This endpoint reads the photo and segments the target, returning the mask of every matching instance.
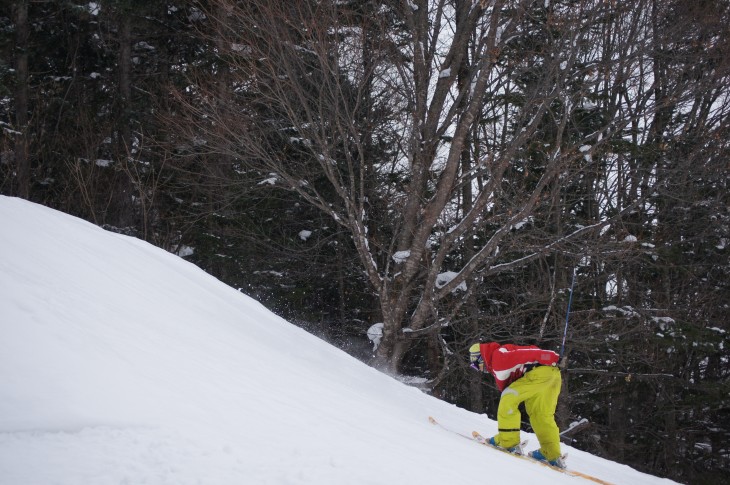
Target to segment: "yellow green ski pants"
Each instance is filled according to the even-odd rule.
[[[510,448],[517,445],[520,441],[521,414],[518,405],[524,401],[526,411],[529,416],[530,423],[539,441],[541,453],[549,460],[554,460],[561,456],[559,430],[554,417],[561,388],[561,376],[560,371],[557,367],[547,366],[539,366],[528,372],[522,377],[511,384],[502,392],[498,410],[498,424],[499,432],[495,438],[496,445],[505,448]]]

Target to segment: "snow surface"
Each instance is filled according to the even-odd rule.
[[[381,373],[267,311],[261,304],[225,285],[183,259],[134,238],[110,233],[77,218],[15,198],[0,197],[0,485],[274,484],[279,485],[405,484],[436,485],[467,483],[553,484],[588,483],[490,449],[427,422],[433,414],[443,425],[465,434],[476,428],[487,436],[497,430],[494,421],[438,400]],[[671,483],[567,447],[571,467],[614,483],[645,485]],[[538,443],[532,435],[530,449]]]

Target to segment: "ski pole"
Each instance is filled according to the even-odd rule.
[[[573,296],[574,287],[576,278],[577,268],[578,267],[574,267],[571,286],[570,291],[569,300],[567,309],[565,325],[563,338],[560,353],[560,358],[562,358],[564,353],[565,345],[567,334],[569,319],[570,312]]]

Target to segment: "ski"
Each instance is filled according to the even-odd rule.
[[[429,416],[428,419],[430,423],[439,427],[444,430],[462,437],[473,441],[473,438],[468,435],[455,431],[445,427],[434,418],[431,416]]]
[[[441,428],[442,429],[490,448],[520,459],[526,460],[532,463],[538,464],[545,467],[569,476],[578,477],[603,485],[615,485],[610,482],[608,482],[588,474],[571,469],[555,467],[546,462],[537,460],[526,455],[515,453],[503,448],[492,445],[477,431],[473,431],[471,436],[450,429],[444,426],[431,416],[428,417],[429,422]],[[519,446],[523,446],[528,443],[525,441]]]
[[[523,453],[516,453],[509,450],[492,444],[477,431],[472,431],[472,435],[475,440],[481,444],[488,446],[497,450],[529,459],[533,461],[557,470],[562,471],[566,469],[558,467],[550,464],[544,461],[537,460]],[[522,450],[528,442],[526,440],[519,444]],[[567,459],[567,454],[563,454],[561,458],[564,460]]]
[[[524,448],[527,446],[528,440],[525,440],[519,443],[517,447],[518,451],[514,451],[497,446],[489,443],[488,439],[484,437],[476,431],[472,431],[472,436],[474,440],[483,445],[489,446],[500,451],[515,455],[524,456]]]

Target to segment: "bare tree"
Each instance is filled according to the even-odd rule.
[[[585,174],[596,170],[589,153],[638,117],[626,112],[639,105],[642,117],[655,108],[655,101],[646,90],[614,93],[616,106],[587,131],[575,129],[576,118],[584,111],[591,90],[609,94],[616,79],[635,79],[646,43],[639,28],[641,8],[612,11],[604,2],[584,2],[577,8],[563,4],[546,10],[527,2],[366,2],[357,6],[335,2],[237,2],[217,0],[208,15],[216,24],[215,40],[239,98],[223,106],[215,101],[215,92],[199,82],[192,92],[201,93],[188,104],[191,132],[205,140],[206,148],[275,174],[280,183],[329,215],[351,234],[365,273],[379,298],[385,332],[377,354],[380,365],[396,370],[415,335],[439,331],[439,302],[465,287],[466,299],[477,282],[520,267],[610,222],[605,212],[587,224],[560,232],[528,230],[558,188],[585,180]],[[387,155],[373,160],[368,149],[374,134],[365,128],[379,108],[381,131],[391,144]],[[616,30],[610,48],[622,55],[605,56],[595,30],[613,13],[623,17],[609,27]],[[453,258],[476,232],[484,236],[468,260],[451,267]],[[526,161],[535,138],[543,143],[538,170],[530,170]],[[536,10],[546,17],[540,26],[532,21]],[[520,43],[530,36],[538,42],[529,48]],[[632,201],[620,208],[617,214],[631,210]],[[377,205],[385,207],[374,217]],[[373,14],[382,22],[374,25]]]
[[[310,2],[284,2],[215,0],[207,16],[216,26],[212,40],[231,80],[233,97],[224,105],[217,102],[213,84],[200,79],[179,97],[187,101],[189,134],[204,140],[205,148],[275,175],[278,185],[294,192],[332,218],[351,235],[364,271],[379,300],[384,328],[376,362],[396,371],[414,336],[435,335],[480,284],[504,272],[511,272],[558,250],[578,256],[572,243],[588,236],[637,207],[650,191],[651,180],[619,202],[617,193],[597,193],[615,182],[594,155],[632,122],[639,130],[661,104],[644,69],[651,38],[643,28],[647,5],[623,6],[597,1],[574,4],[494,1]],[[568,219],[576,210],[569,187],[583,187],[595,196],[593,206],[580,221],[548,227],[547,221]],[[442,303],[456,294],[460,302],[444,315]],[[372,149],[374,140],[387,140],[387,149],[376,152]],[[593,99],[610,100],[599,111]]]

